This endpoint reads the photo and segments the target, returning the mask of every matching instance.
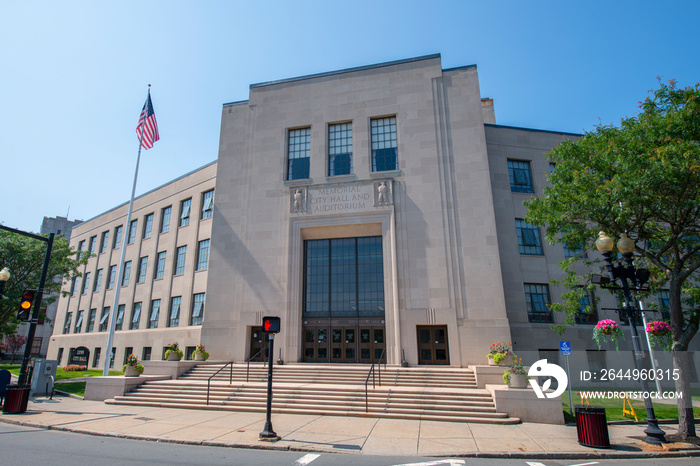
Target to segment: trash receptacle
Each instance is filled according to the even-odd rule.
[[[591,447],[606,448],[610,448],[610,442],[609,438],[605,408],[598,406],[575,406],[575,415],[577,428],[578,442],[582,445]]]
[[[12,414],[24,413],[27,408],[31,387],[28,385],[20,386],[22,385],[8,385],[6,388],[6,392],[3,409],[3,413]]]

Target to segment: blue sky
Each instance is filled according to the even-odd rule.
[[[247,100],[250,84],[440,53],[444,68],[477,64],[482,96],[495,99],[497,124],[571,132],[589,131],[597,124],[613,124],[638,112],[638,104],[657,83],[657,78],[677,79],[682,86],[700,82],[699,35],[700,2],[688,1],[411,1],[355,0],[351,2],[311,1],[122,1],[118,2],[22,0],[0,2],[0,180],[4,193],[0,214],[2,225],[37,232],[44,215],[86,220],[129,200],[138,145],[135,127],[150,82],[161,138],[152,149],[142,153],[137,196],[217,158],[222,103]]]

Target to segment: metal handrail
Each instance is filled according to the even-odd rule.
[[[248,359],[247,361],[246,382],[250,381],[249,380],[249,376],[250,362],[268,348],[262,348],[262,349]],[[263,360],[264,364],[263,368],[264,367],[266,367],[267,361]]]
[[[378,373],[378,385],[381,386],[381,363],[384,358],[385,352],[385,348],[383,348],[378,362],[372,364],[367,376],[365,384],[365,392],[366,412],[369,412],[368,405],[368,385],[370,376],[372,376],[373,388],[375,390],[375,364],[378,368],[376,372]],[[385,367],[386,369],[386,362]]]
[[[216,371],[213,375],[208,378],[207,391],[207,399],[206,404],[209,405],[210,386],[211,380],[214,377],[221,371],[228,366],[230,366],[230,378],[229,385],[233,384],[232,383],[232,377],[233,361],[226,363],[223,367]]]

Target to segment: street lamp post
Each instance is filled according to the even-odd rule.
[[[6,266],[0,271],[0,300],[4,298],[2,296],[6,282],[8,281],[10,277],[10,273]]]
[[[628,237],[626,233],[622,233],[617,245],[618,249],[622,254],[625,264],[619,263],[615,265],[612,260],[613,240],[601,231],[595,243],[597,248],[605,258],[609,281],[601,278],[594,282],[604,286],[619,279],[624,297],[624,308],[618,311],[621,318],[628,318],[632,339],[636,366],[640,371],[643,367],[643,354],[639,336],[637,332],[635,321],[638,313],[643,312],[636,308],[632,293],[647,282],[649,278],[649,270],[641,268],[635,268],[633,264],[633,253],[635,249],[635,243]],[[658,445],[666,442],[664,431],[659,428],[653,409],[652,400],[647,396],[649,392],[646,378],[640,378],[647,416],[647,427],[644,431],[647,435],[645,442]],[[610,289],[615,286],[606,286]]]

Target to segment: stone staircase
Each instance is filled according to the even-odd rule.
[[[365,398],[365,384],[370,365],[350,365],[291,364],[274,367],[272,413],[354,416],[504,424],[515,424],[521,420],[496,411],[494,401],[488,391],[477,388],[474,372],[467,369],[381,366],[381,386],[376,373],[374,387],[370,376]],[[244,363],[222,368],[224,364],[199,364],[176,380],[148,381],[123,396],[118,396],[105,403],[147,406],[261,412],[265,412],[267,396],[267,368],[260,363],[250,364],[249,373]],[[212,378],[207,405],[207,380],[219,369],[223,369]]]

